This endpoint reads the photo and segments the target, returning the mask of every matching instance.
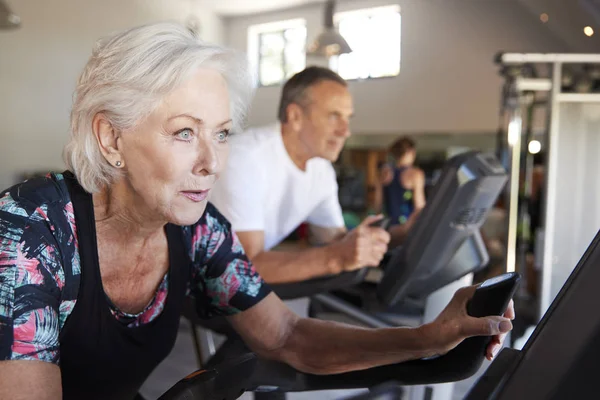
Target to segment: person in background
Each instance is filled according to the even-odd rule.
[[[415,218],[426,205],[425,192],[425,176],[424,171],[414,165],[416,157],[416,146],[414,141],[406,136],[398,140],[390,147],[389,152],[393,159],[393,164],[384,163],[379,170],[379,180],[376,186],[374,207],[377,213],[383,211],[390,220],[393,233],[394,226],[407,224],[406,229],[411,226]]]
[[[269,283],[295,282],[361,268],[378,266],[388,248],[390,234],[384,230],[370,225],[380,220],[383,216],[369,216],[350,232],[346,230],[339,199],[338,186],[332,162],[337,160],[350,133],[350,120],[354,112],[353,101],[345,80],[329,69],[311,66],[291,77],[284,85],[279,106],[277,123],[249,130],[230,139],[230,161],[211,193],[210,200],[231,223],[247,254],[265,281]],[[304,222],[308,223],[312,247],[300,249],[275,249],[288,235]]]

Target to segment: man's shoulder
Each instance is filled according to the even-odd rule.
[[[311,160],[311,170],[314,175],[327,178],[327,179],[336,178],[336,172],[332,162],[326,159],[322,158],[315,158]]]
[[[244,150],[251,150],[255,151],[267,147],[274,142],[281,133],[279,126],[279,124],[269,124],[271,125],[266,125],[249,128],[241,133],[233,136],[231,142],[233,148],[244,148]]]
[[[281,165],[282,152],[281,137],[281,133],[269,127],[263,127],[259,128],[252,128],[234,137],[231,143],[228,161],[228,172],[234,172],[243,175],[259,173],[265,173],[277,166]]]

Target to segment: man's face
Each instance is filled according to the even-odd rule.
[[[350,136],[349,121],[353,114],[353,104],[351,95],[346,87],[334,81],[323,81],[307,89],[307,103],[302,114],[301,132],[300,137],[312,157],[320,157],[333,162],[337,160],[346,140]]]

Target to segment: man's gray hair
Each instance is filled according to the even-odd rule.
[[[70,139],[65,148],[64,155],[65,161],[85,190],[93,193],[112,183],[121,171],[111,166],[101,153],[95,136],[92,130],[92,122],[96,114],[103,112],[116,130],[129,129],[153,112],[165,96],[190,77],[200,67],[214,69],[221,73],[228,85],[234,131],[241,130],[253,92],[253,85],[246,58],[243,54],[219,46],[202,43],[186,28],[175,23],[156,23],[129,29],[97,42],[92,54],[79,79],[75,90],[71,115]]]

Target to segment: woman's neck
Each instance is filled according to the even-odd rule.
[[[104,189],[93,195],[93,202],[95,218],[98,234],[128,243],[144,242],[158,234],[162,233],[167,222],[162,220],[157,219],[155,214],[145,207],[143,201],[137,197],[133,191],[123,178],[110,187]]]

